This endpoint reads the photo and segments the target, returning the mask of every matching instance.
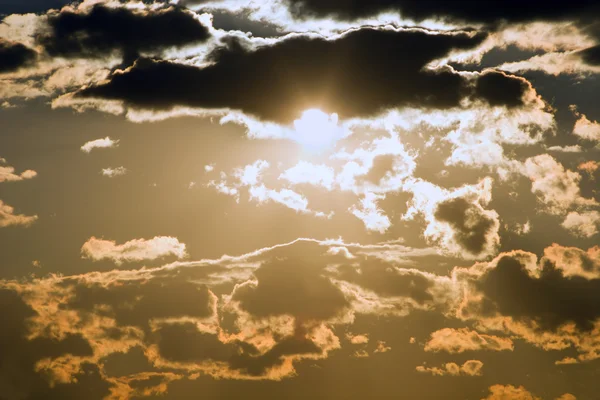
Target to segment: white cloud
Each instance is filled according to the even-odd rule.
[[[466,351],[478,351],[482,350],[501,351],[512,351],[514,347],[511,339],[491,335],[483,334],[464,328],[459,329],[447,328],[433,332],[430,339],[425,345],[424,350],[428,352],[435,352],[444,351],[450,353],[462,353]]]
[[[389,219],[377,205],[377,201],[385,198],[385,195],[379,195],[372,193],[366,193],[360,201],[358,206],[354,205],[348,210],[358,218],[363,221],[367,230],[372,231],[376,231],[382,234],[392,225]]]
[[[573,212],[568,213],[562,224],[562,226],[576,236],[590,238],[598,233],[598,227],[600,224],[600,212],[596,211],[581,212],[583,213]]]
[[[316,165],[305,161],[299,161],[296,165],[288,169],[281,174],[279,178],[287,181],[294,185],[303,184],[309,184],[315,186],[320,186],[332,191],[335,180],[335,174],[334,169],[323,164]]]
[[[19,174],[15,174],[15,169],[11,166],[0,166],[0,183],[5,182],[10,182],[19,181],[32,178],[37,176],[37,172],[33,170],[27,170]],[[0,163],[6,163],[6,160],[4,158],[0,158]]]
[[[600,141],[600,124],[596,121],[590,121],[584,114],[579,114],[580,118],[576,122],[574,126],[573,133],[583,139],[593,141]]]
[[[10,226],[29,226],[33,223],[38,219],[37,215],[29,216],[17,214],[14,213],[14,208],[6,204],[0,199],[0,228]]]
[[[564,214],[569,208],[577,206],[593,206],[597,205],[595,200],[582,197],[580,192],[579,183],[581,177],[579,173],[566,169],[552,157],[548,154],[544,154],[533,157],[527,159],[521,168],[521,172],[531,180],[532,184],[531,190],[545,206],[546,211],[553,214]]]
[[[95,261],[105,259],[111,259],[117,264],[124,262],[140,261],[145,260],[152,260],[171,255],[175,256],[180,259],[187,256],[186,249],[186,245],[182,243],[175,237],[158,236],[151,239],[135,239],[118,245],[115,241],[100,239],[92,237],[82,246],[81,251],[83,257],[91,259]]]
[[[128,171],[125,167],[121,166],[119,167],[113,168],[111,167],[102,169],[102,175],[106,176],[110,178],[125,175]]]
[[[119,140],[114,140],[107,136],[107,137],[86,142],[82,147],[81,145],[81,151],[86,153],[90,153],[93,149],[98,148],[109,148],[118,146]]]

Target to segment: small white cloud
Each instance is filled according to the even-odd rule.
[[[107,136],[107,137],[86,142],[82,147],[81,145],[81,151],[86,153],[90,153],[93,149],[100,148],[108,148],[117,147],[119,143],[119,140],[114,140]]]
[[[6,204],[0,199],[0,228],[11,226],[21,226],[28,227],[38,219],[37,215],[30,216],[15,214],[14,212],[14,208]]]
[[[110,178],[121,176],[126,174],[128,170],[125,167],[121,166],[120,167],[114,168],[109,167],[109,168],[102,169],[102,175],[106,176]]]
[[[91,259],[95,261],[106,259],[111,259],[117,264],[124,262],[140,261],[145,260],[152,260],[171,255],[175,256],[180,259],[187,257],[186,249],[186,245],[182,243],[175,237],[158,236],[151,239],[136,239],[117,245],[115,241],[100,239],[92,236],[81,248],[82,257]]]
[[[214,170],[215,166],[215,164],[208,164],[204,166],[205,173],[206,172],[210,172]]]
[[[8,182],[21,181],[26,179],[30,179],[37,176],[37,172],[33,170],[27,170],[19,174],[15,174],[15,168],[11,166],[0,166],[0,182]],[[0,163],[4,164],[6,163],[6,159],[0,157]]]
[[[574,107],[571,107],[574,111],[579,117],[574,126],[573,133],[583,139],[593,141],[600,141],[600,123],[594,121],[590,121],[584,114],[580,114],[576,112]]]

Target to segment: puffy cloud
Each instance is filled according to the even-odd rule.
[[[254,315],[262,317],[286,315],[291,315],[304,320],[321,319],[329,319],[340,315],[350,304],[341,290],[323,275],[325,266],[308,261],[300,263],[294,259],[267,262],[262,265],[253,273],[257,281],[249,281],[236,287],[232,299],[240,302],[240,307]]]
[[[287,188],[275,189],[267,187],[263,181],[263,174],[271,166],[266,160],[258,160],[253,163],[234,170],[233,175],[234,182],[228,182],[227,175],[222,171],[220,181],[210,180],[207,185],[209,187],[214,187],[218,192],[235,197],[236,201],[239,202],[242,188],[248,191],[249,201],[255,200],[259,203],[264,203],[273,202],[281,204],[297,212],[314,215],[318,217],[330,217],[332,213],[327,214],[323,212],[311,210],[308,206],[309,202],[303,195],[291,189]],[[301,178],[297,169],[290,174],[283,174],[285,180],[305,179],[306,175]]]
[[[20,68],[33,64],[37,56],[36,52],[20,43],[10,42],[0,37],[0,73],[12,72],[17,70]]]
[[[393,349],[389,346],[387,346],[385,341],[379,341],[378,340],[376,350],[375,348],[374,353],[385,353],[390,351]]]
[[[584,114],[580,114],[576,113],[581,117],[577,120],[573,129],[573,133],[583,139],[595,141],[600,141],[600,123],[594,121],[590,121]]]
[[[210,37],[208,29],[198,20],[194,14],[181,8],[147,9],[138,10],[122,7],[108,7],[98,3],[89,10],[81,9],[77,10],[67,7],[58,13],[50,13],[47,21],[48,27],[40,31],[36,38],[50,56],[95,58],[108,55],[117,50],[131,62],[141,53],[152,52],[178,46],[188,45],[205,41]]]
[[[14,174],[15,170],[14,167],[8,166],[0,166],[0,183],[5,182],[11,182],[24,180],[33,178],[33,177],[37,176],[37,172],[33,170],[27,170],[19,174]]]
[[[303,110],[316,107],[328,112],[336,112],[343,118],[377,114],[389,108],[411,106],[447,108],[457,106],[469,91],[467,79],[447,68],[433,70],[424,68],[428,63],[447,54],[452,50],[472,47],[481,42],[485,35],[460,33],[444,34],[428,34],[421,30],[398,30],[363,28],[329,39],[312,35],[294,36],[251,51],[235,40],[211,54],[211,64],[202,68],[165,61],[140,60],[128,70],[115,72],[108,82],[81,90],[77,96],[122,101],[134,107],[156,110],[169,110],[176,106],[210,109],[233,109],[268,120],[291,123]],[[353,59],[352,63],[333,79],[328,71],[345,59]],[[280,60],[285,60],[286,74],[282,76],[278,67]],[[389,54],[410,54],[410,62],[404,57],[389,58]],[[324,86],[328,88],[326,95],[321,91]],[[309,59],[319,61],[307,65]]]
[[[468,376],[478,376],[482,375],[483,362],[476,360],[467,360],[463,365],[459,365],[453,362],[444,364],[441,368],[439,367],[435,367],[417,366],[416,369],[418,372],[425,373],[429,373],[435,376],[443,376],[447,375],[452,376],[457,376],[461,375]]]
[[[479,330],[499,331],[517,337],[547,350],[573,347],[580,353],[578,357],[580,361],[591,360],[600,357],[599,337],[600,333],[600,309],[596,300],[600,278],[598,274],[598,248],[592,248],[586,252],[578,249],[555,245],[546,249],[544,257],[539,262],[534,254],[518,251],[501,254],[489,263],[481,263],[469,268],[454,268],[453,276],[464,284],[464,291],[455,315],[466,320],[474,320]]]
[[[498,214],[493,210],[487,210],[483,207],[491,201],[491,192],[492,182],[491,178],[486,178],[476,185],[468,185],[449,191],[425,181],[419,180],[408,181],[403,188],[414,195],[409,204],[410,206],[403,219],[413,219],[417,214],[421,214],[425,217],[427,224],[424,234],[426,238],[438,243],[448,252],[470,258],[484,258],[494,253],[499,245],[500,238],[498,233],[500,224]]]
[[[109,148],[118,146],[119,140],[114,140],[107,136],[107,137],[86,142],[85,144],[81,146],[81,151],[86,153],[90,153],[93,149],[98,148]]]
[[[568,213],[561,225],[566,229],[576,236],[590,238],[598,233],[598,227],[600,224],[600,212],[595,211],[582,212],[584,213],[574,212]]]
[[[535,396],[524,388],[523,386],[516,387],[511,385],[494,385],[489,388],[490,395],[481,400],[541,400],[541,398]]]
[[[580,192],[579,183],[581,177],[579,173],[570,170],[566,170],[563,165],[557,162],[554,158],[547,154],[532,157],[527,159],[523,165],[522,169],[522,173],[532,181],[532,192],[538,196],[538,200],[544,205],[546,211],[555,214],[564,214],[570,207],[585,206],[593,206],[597,205],[595,200],[582,197]]]
[[[392,225],[389,219],[377,205],[377,201],[385,198],[385,195],[379,195],[372,193],[366,193],[360,201],[360,205],[358,206],[354,205],[348,210],[358,218],[363,221],[367,230],[378,232],[382,234]]]
[[[304,161],[299,161],[296,165],[284,171],[279,177],[279,178],[287,181],[294,185],[305,184],[309,184],[315,186],[321,186],[332,191],[335,180],[335,173],[332,167],[322,164],[317,165]]]
[[[14,214],[14,208],[0,200],[0,228],[11,226],[22,226],[27,227],[34,223],[38,219],[37,215],[30,216],[19,214]]]
[[[591,176],[593,177],[594,172],[600,169],[600,162],[591,161],[587,161],[578,165],[577,169],[583,171],[587,173]]]
[[[544,250],[544,258],[555,264],[555,267],[562,272],[565,277],[573,277],[577,276],[589,279],[600,279],[600,247],[596,246],[584,251],[575,247],[566,247],[554,244]]]
[[[514,347],[511,339],[491,335],[483,334],[464,328],[459,329],[445,328],[440,330],[433,332],[430,339],[425,345],[424,350],[434,352],[445,351],[449,353],[462,353],[466,351],[478,351],[482,350],[501,351],[512,351]]]
[[[184,258],[187,256],[185,244],[179,242],[178,238],[162,236],[158,236],[151,239],[135,239],[118,245],[115,241],[100,239],[92,237],[82,246],[81,250],[83,257],[95,260],[110,259],[117,263],[150,260],[172,255],[178,258]]]
[[[351,344],[366,344],[369,342],[369,338],[367,334],[362,334],[352,335],[353,334],[349,333],[346,335]]]
[[[102,172],[101,170],[102,175],[111,178],[124,175],[126,174],[128,170],[125,167],[121,166],[114,168],[110,167],[102,169]]]

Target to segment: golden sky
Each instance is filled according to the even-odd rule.
[[[600,158],[600,3],[582,0],[559,2],[536,1],[280,0],[62,1],[0,1],[0,316],[0,400],[53,399],[299,399],[595,400],[600,386]]]

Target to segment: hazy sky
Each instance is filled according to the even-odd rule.
[[[0,1],[0,399],[304,399],[595,400],[600,388],[600,75],[600,2],[580,1],[237,0],[153,1],[86,0],[82,1]]]

